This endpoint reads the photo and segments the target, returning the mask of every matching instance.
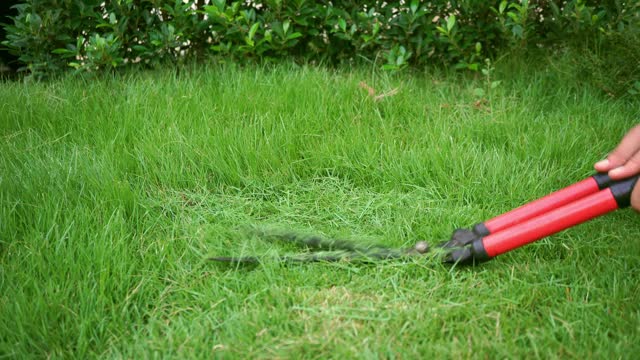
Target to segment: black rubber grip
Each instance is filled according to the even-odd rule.
[[[489,229],[488,229],[484,223],[477,223],[473,228],[473,232],[477,235],[481,237],[489,235],[490,233]]]
[[[483,262],[488,260],[492,258],[487,254],[487,253],[484,246],[483,239],[482,237],[481,237],[472,242],[471,247],[472,247],[471,251],[473,255],[473,257],[476,263]]]
[[[637,175],[630,178],[613,183],[610,187],[610,189],[617,203],[619,208],[624,208],[630,206],[631,196],[632,192],[640,177],[640,175]]]
[[[609,176],[607,173],[598,173],[592,176],[592,177],[596,182],[599,188],[599,190],[601,190],[610,186],[613,182],[613,181]]]

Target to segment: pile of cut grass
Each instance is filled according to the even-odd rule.
[[[495,74],[503,83],[482,100],[473,95],[484,82],[455,76],[381,75],[362,70],[342,71],[303,67],[239,68],[230,66],[188,69],[178,74],[168,71],[90,80],[68,78],[48,83],[0,83],[0,354],[9,357],[152,357],[205,358],[212,355],[235,358],[523,357],[626,357],[640,349],[640,217],[630,211],[617,212],[500,257],[477,268],[451,268],[423,259],[367,265],[335,264],[282,265],[268,262],[253,270],[229,269],[204,261],[210,255],[280,254],[294,250],[246,236],[246,225],[276,226],[395,246],[407,246],[422,238],[434,244],[446,239],[454,228],[472,225],[590,175],[593,162],[601,158],[638,119],[638,104],[607,99],[594,90],[561,83],[551,72]],[[363,81],[378,94],[399,90],[376,102],[359,83]]]

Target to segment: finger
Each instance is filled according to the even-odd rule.
[[[606,159],[598,162],[594,166],[597,171],[604,172],[614,169],[623,165],[636,153],[640,150],[640,125],[637,125],[628,132],[621,141],[619,145],[608,155]]]
[[[640,173],[640,150],[634,154],[628,159],[624,165],[619,167],[615,168],[608,173],[610,177],[614,180],[623,179]]]
[[[594,167],[596,171],[601,172],[608,172],[611,168],[610,164],[608,159],[605,159],[595,163]]]
[[[632,192],[631,199],[631,205],[636,211],[640,212],[640,182],[638,183],[637,183]]]

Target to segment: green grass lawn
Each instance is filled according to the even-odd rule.
[[[56,357],[159,358],[431,358],[550,358],[633,358],[640,348],[640,216],[629,210],[616,212],[504,255],[475,268],[451,268],[425,258],[369,264],[329,263],[290,265],[267,262],[253,269],[225,268],[205,260],[212,255],[278,255],[296,250],[246,235],[246,226],[278,227],[400,247],[424,238],[433,245],[447,239],[455,228],[471,226],[592,174],[592,164],[605,155],[640,117],[638,103],[611,99],[550,70],[527,74],[506,70],[492,75],[503,82],[480,101],[473,93],[486,82],[456,76],[414,74],[384,75],[363,69],[350,71],[287,66],[242,69],[228,66],[148,73],[97,80],[70,78],[44,83],[2,83],[0,91],[0,358]],[[398,87],[397,93],[375,102],[359,84],[362,80],[382,94]]]

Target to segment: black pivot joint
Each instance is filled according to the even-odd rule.
[[[482,241],[482,237],[478,235],[473,231],[466,229],[458,229],[454,231],[450,240],[440,245],[440,247],[446,250],[446,254],[443,259],[443,262],[453,264],[470,265],[486,261],[490,259],[484,248]]]

